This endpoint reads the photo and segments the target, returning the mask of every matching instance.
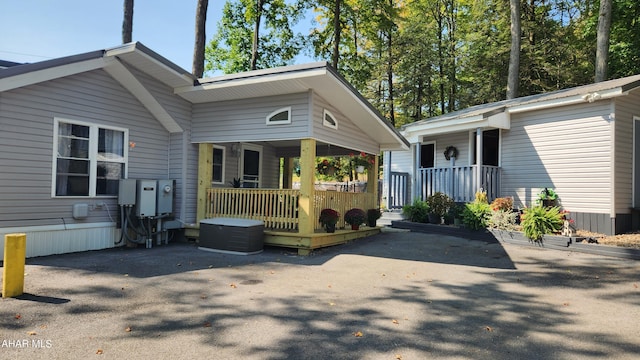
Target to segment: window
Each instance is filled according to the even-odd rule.
[[[329,111],[325,109],[324,111],[323,118],[323,125],[330,128],[337,129],[338,125],[336,118]]]
[[[106,127],[102,127],[92,124],[80,122],[54,119],[54,145],[53,176],[52,196],[114,196],[118,194],[118,188],[119,180],[125,177],[128,136],[128,130]]]
[[[431,168],[435,167],[435,143],[425,143],[420,145],[420,168]]]
[[[221,147],[218,147],[214,145],[213,149],[212,178],[212,183],[217,184],[224,184],[224,178],[225,148]]]
[[[266,119],[266,125],[288,124],[292,123],[291,122],[291,107],[286,107],[277,110],[268,115]]]

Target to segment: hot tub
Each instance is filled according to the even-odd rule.
[[[246,219],[232,218],[224,218],[219,218],[205,219],[200,222],[199,249],[218,252],[247,255],[259,253],[263,251],[264,241],[264,224],[262,221]]]

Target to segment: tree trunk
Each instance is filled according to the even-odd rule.
[[[193,75],[199,78],[203,77],[204,69],[205,43],[206,36],[205,31],[206,17],[208,4],[208,0],[198,0],[196,12],[195,40],[192,70]]]
[[[336,69],[338,68],[339,54],[339,49],[341,30],[340,22],[341,4],[341,0],[335,0],[334,17],[333,21],[334,23],[334,39],[332,59],[332,66]]]
[[[134,0],[124,0],[124,14],[122,26],[122,40],[123,44],[132,42],[133,13],[134,9]]]
[[[597,35],[596,61],[595,72],[595,82],[601,82],[607,79],[607,74],[608,55],[610,40],[611,16],[612,5],[611,0],[600,0],[600,4],[598,24]]]
[[[511,34],[511,45],[508,72],[508,78],[506,98],[511,99],[518,97],[519,72],[520,62],[521,19],[520,14],[520,0],[510,0]]]
[[[259,45],[259,32],[261,20],[264,4],[264,0],[256,0],[256,12],[254,29],[253,36],[252,52],[250,70],[257,70],[258,51]]]

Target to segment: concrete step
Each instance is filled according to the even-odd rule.
[[[400,210],[394,210],[392,211],[386,211],[382,212],[382,216],[379,220],[378,218],[377,224],[380,226],[390,226],[392,221],[394,221],[403,220],[404,218],[402,215]]]

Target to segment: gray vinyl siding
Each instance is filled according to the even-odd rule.
[[[635,91],[626,96],[616,98],[615,103],[615,140],[616,144],[615,151],[615,209],[617,214],[622,214],[629,213],[632,206],[633,195],[633,122],[634,116],[640,116],[640,91]],[[640,182],[640,179],[635,180]]]
[[[197,192],[197,183],[198,157],[197,146],[190,145],[192,104],[185,100],[173,94],[173,89],[139,71],[132,68],[132,72],[137,78],[179,125],[185,133],[174,133],[169,136],[168,149],[167,178],[176,180],[174,204],[174,216],[186,222],[195,222],[196,214]],[[185,209],[181,209],[184,202]]]
[[[115,221],[117,211],[116,198],[51,198],[54,117],[130,129],[129,140],[137,144],[129,153],[128,174],[130,178],[164,178],[168,176],[168,152],[169,134],[135,98],[103,71],[98,70],[59,79],[0,93],[0,169],[0,223],[0,227],[48,225]],[[90,210],[88,219],[76,220],[72,219],[72,205],[77,203],[102,204],[108,205]]]
[[[564,208],[573,212],[609,214],[612,188],[611,163],[612,134],[610,122],[611,105],[609,101],[595,102],[512,115],[511,130],[502,130],[502,196],[513,196],[515,206],[529,206],[533,204],[537,195],[542,188],[547,187],[555,189]]]
[[[303,93],[258,98],[252,98],[233,101],[217,102],[193,105],[193,129],[192,142],[198,143],[202,142],[223,143],[230,140],[246,142],[274,140],[284,140],[305,138],[309,136],[308,123],[308,93]],[[266,125],[266,117],[274,111],[291,105],[291,124]]]
[[[458,155],[456,159],[456,166],[466,166],[471,164],[473,153],[469,151],[470,135],[468,132],[463,132],[459,133],[455,133],[439,135],[436,137],[429,137],[425,136],[423,139],[423,143],[427,143],[435,140],[436,147],[435,152],[435,167],[449,167],[451,162],[444,157],[444,151],[449,146],[455,146],[458,151]]]
[[[409,150],[404,151],[395,151],[391,152],[391,162],[390,166],[392,172],[402,172],[411,174],[413,171],[413,152]]]
[[[314,93],[312,102],[313,120],[313,137],[317,139],[331,144],[372,154],[379,154],[380,150],[379,146],[374,140],[367,136],[337,109],[322,98]],[[336,117],[338,124],[337,130],[323,125],[323,117],[325,108]],[[358,142],[354,142],[356,138]]]
[[[274,147],[267,144],[263,144],[263,150],[262,155],[263,159],[262,168],[262,187],[276,189],[280,187],[279,174],[280,176],[280,166],[279,157],[276,156],[276,151]]]

